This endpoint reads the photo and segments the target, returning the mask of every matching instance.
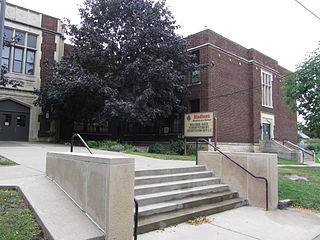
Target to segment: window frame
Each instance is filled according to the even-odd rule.
[[[261,98],[262,106],[265,107],[269,108],[273,108],[273,77],[272,73],[269,72],[262,69],[261,70],[261,76],[260,74],[261,82]]]
[[[6,36],[7,40],[11,40],[12,39],[19,34],[23,34],[23,44],[22,46],[22,42],[17,42],[9,46],[9,58],[5,57],[2,57],[3,61],[4,62],[8,63],[7,70],[9,73],[22,74],[30,76],[34,76],[36,73],[37,48],[39,39],[39,35],[37,34],[28,32],[23,30],[12,28],[6,26],[5,29],[12,32],[12,36]],[[18,59],[15,59],[15,53],[16,49],[22,49],[22,60]],[[28,59],[28,53],[32,51],[34,55],[33,62],[29,62]],[[14,71],[14,67],[17,62],[21,63],[21,67],[20,71]],[[28,67],[26,66],[31,66],[32,68],[33,69],[31,73],[27,71]],[[29,36],[31,36],[34,38],[29,41]],[[35,43],[35,47],[32,46],[31,42]]]

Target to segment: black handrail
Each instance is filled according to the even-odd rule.
[[[78,137],[86,148],[92,155],[93,153],[90,148],[83,139],[80,134],[76,133],[74,133],[71,138],[71,147],[70,151],[73,152],[74,140],[75,137]]]
[[[253,177],[257,179],[260,179],[265,181],[266,195],[266,211],[268,211],[268,180],[264,177],[259,176],[255,176],[254,174],[249,171],[233,160],[219,149],[220,148],[216,147],[210,143],[210,142],[205,139],[198,139],[196,143],[196,163],[198,166],[198,142],[202,142],[201,141],[206,143],[212,147],[213,147],[215,151],[217,151],[225,157],[235,164],[243,170]]]
[[[136,198],[134,198],[135,208],[134,223],[134,240],[137,240],[138,224],[138,213],[139,209],[138,200],[137,202]]]

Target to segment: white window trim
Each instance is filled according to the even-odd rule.
[[[273,74],[269,72],[262,69],[261,70],[260,78],[261,84],[261,102],[263,107],[272,108],[273,108]],[[269,96],[264,96],[264,88],[266,85],[267,84],[263,82],[263,74],[266,74],[270,76],[270,79],[271,83],[269,87],[270,91],[270,96],[269,94],[270,99],[269,100],[271,104],[270,105],[264,104],[263,98]],[[266,100],[265,102],[267,102]]]

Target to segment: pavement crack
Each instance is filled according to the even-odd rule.
[[[261,240],[260,238],[257,238],[253,236],[251,236],[247,234],[242,233],[228,228],[221,226],[218,225],[213,223],[208,223],[210,224],[217,227],[221,228],[225,230],[233,232],[238,234],[252,238],[252,239]]]

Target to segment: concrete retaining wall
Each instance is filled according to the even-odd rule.
[[[90,154],[72,153],[63,153],[47,152],[46,171],[47,176],[56,182],[79,206],[106,234],[106,239],[116,239],[123,240],[132,239],[133,234],[134,192],[134,159],[122,157]]]
[[[265,181],[263,180],[255,179],[218,152],[199,152],[198,154],[199,164],[206,166],[208,170],[213,171],[215,175],[222,178],[222,182],[229,184],[231,189],[239,192],[239,196],[248,200],[249,204],[250,205],[264,208],[266,203],[265,186]],[[269,209],[276,209],[278,202],[278,179],[277,156],[276,154],[257,153],[233,153],[227,152],[226,154],[232,159],[255,175],[267,178],[269,182],[269,197],[268,201],[269,205]]]

